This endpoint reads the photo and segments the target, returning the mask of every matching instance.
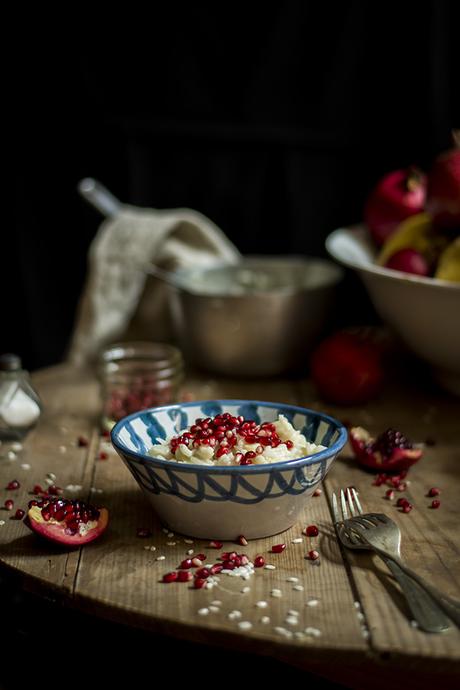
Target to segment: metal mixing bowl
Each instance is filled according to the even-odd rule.
[[[239,264],[205,269],[185,269],[178,271],[175,275],[180,286],[170,287],[173,325],[185,358],[199,367],[219,374],[261,376],[274,375],[304,367],[310,352],[326,326],[333,306],[335,288],[342,276],[342,270],[332,262],[315,258],[285,257],[244,258]]]

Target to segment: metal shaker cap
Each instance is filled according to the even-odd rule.
[[[21,359],[18,355],[11,353],[6,353],[1,355],[0,356],[0,371],[16,371],[22,369],[22,364]]]

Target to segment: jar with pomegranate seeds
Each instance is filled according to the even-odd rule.
[[[183,378],[183,360],[181,352],[175,347],[168,344],[144,342],[123,342],[110,345],[101,353],[99,363],[99,377],[101,385],[102,405],[102,429],[110,430],[117,421],[130,414],[140,410],[178,402]]]

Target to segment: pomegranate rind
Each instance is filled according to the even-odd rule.
[[[407,469],[418,461],[422,457],[423,451],[421,447],[415,447],[410,449],[400,448],[395,448],[389,458],[385,458],[379,451],[374,451],[372,447],[374,440],[366,430],[360,427],[356,427],[349,430],[349,441],[358,463],[370,469],[380,472],[400,472]]]
[[[37,511],[32,508],[30,508],[24,522],[30,529],[40,536],[50,541],[74,547],[78,547],[91,542],[98,538],[106,529],[108,524],[109,516],[107,509],[103,508],[99,508],[100,514],[95,526],[91,528],[84,534],[77,533],[73,535],[65,533],[66,526],[65,522],[45,521],[36,518]]]

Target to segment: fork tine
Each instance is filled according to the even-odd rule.
[[[340,493],[340,497],[342,510],[343,518],[344,520],[348,519],[348,511],[346,503],[345,494],[343,490],[341,490]]]
[[[363,510],[358,497],[358,494],[355,488],[353,487],[351,490],[352,495],[356,506],[360,515],[364,514],[363,513]]]
[[[358,514],[353,501],[353,497],[350,488],[346,488],[346,496],[351,515],[352,517],[356,517],[357,515]]]
[[[341,522],[338,505],[337,498],[334,492],[332,495],[332,509],[334,521],[335,524]]]

